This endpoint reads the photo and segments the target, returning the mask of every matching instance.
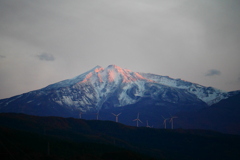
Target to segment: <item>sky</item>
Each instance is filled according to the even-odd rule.
[[[152,73],[177,78],[207,86],[211,86],[226,91],[240,90],[240,0],[129,0],[73,0],[69,1],[63,0],[0,0],[0,99],[6,98],[41,88],[54,83],[77,76],[99,65],[105,68],[112,64],[138,72]]]

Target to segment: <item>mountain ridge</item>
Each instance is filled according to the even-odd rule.
[[[59,112],[65,112],[58,115],[63,115],[68,113],[68,116],[77,115],[73,112],[98,112],[102,109],[127,106],[128,105],[134,104],[147,98],[157,101],[155,105],[161,104],[166,105],[169,103],[183,105],[193,105],[198,104],[203,106],[207,105],[210,106],[237,93],[233,92],[225,92],[211,87],[207,87],[179,79],[174,79],[167,76],[162,76],[154,74],[148,73],[134,72],[128,69],[124,69],[115,65],[109,65],[106,69],[100,66],[96,66],[90,70],[71,79],[64,80],[47,86],[41,89],[29,92],[12,97],[0,100],[0,112],[33,113],[37,115],[40,111],[44,116],[44,110],[51,110],[47,115],[51,115],[53,112],[55,116]]]

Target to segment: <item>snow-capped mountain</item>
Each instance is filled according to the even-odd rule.
[[[142,76],[148,79],[152,80],[156,82],[167,86],[185,90],[195,95],[200,99],[210,106],[211,105],[216,103],[223,99],[225,99],[229,97],[229,93],[212,87],[207,87],[197,84],[189,82],[179,79],[174,79],[167,76],[161,76],[153,74],[147,73],[141,73]]]
[[[6,99],[0,100],[0,112],[21,112],[30,114],[45,115],[62,115],[73,112],[95,112],[103,109],[127,106],[128,105],[134,104],[147,98],[152,100],[160,105],[165,103],[178,104],[187,104],[191,105],[198,104],[204,104],[211,105],[216,103],[231,96],[229,93],[211,87],[207,87],[178,79],[174,79],[169,77],[146,73],[134,72],[130,70],[121,68],[115,65],[110,65],[104,69],[103,67],[97,66],[90,70],[76,77],[53,84],[50,85],[42,89],[33,91]]]

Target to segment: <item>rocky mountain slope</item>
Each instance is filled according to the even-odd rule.
[[[214,104],[235,94],[234,92],[230,93],[219,90],[211,87],[207,87],[178,79],[147,73],[134,72],[130,70],[121,68],[115,65],[110,65],[104,69],[103,67],[97,66],[90,70],[76,77],[53,84],[50,85],[42,89],[33,91],[5,99],[0,100],[0,112],[10,112],[23,113],[37,115],[54,115],[67,117],[68,116],[76,116],[80,113],[97,112],[104,109],[117,108],[135,104],[140,102],[144,102],[146,99],[154,103],[153,105],[166,106],[170,104],[172,105],[185,106],[191,106],[193,110],[195,106],[200,106],[205,107]]]

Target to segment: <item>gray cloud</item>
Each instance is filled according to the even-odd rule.
[[[0,55],[0,58],[6,58],[6,56],[2,55]]]
[[[212,69],[208,71],[205,75],[205,76],[209,76],[220,75],[222,73],[220,71],[215,69]]]
[[[47,61],[54,61],[55,59],[55,58],[52,54],[48,53],[43,53],[36,56],[40,59],[38,60]]]

